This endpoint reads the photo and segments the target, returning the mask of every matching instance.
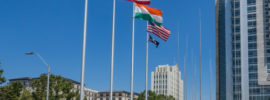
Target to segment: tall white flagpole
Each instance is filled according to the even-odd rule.
[[[133,81],[134,67],[134,39],[135,25],[135,3],[133,3],[133,17],[131,18],[133,18],[132,33],[132,54],[131,69],[131,85],[130,89],[131,95],[130,96],[130,100],[133,100]]]
[[[147,31],[146,41],[146,76],[145,78],[146,80],[145,79],[146,83],[145,85],[146,85],[145,89],[146,87],[145,92],[145,100],[148,100],[148,44],[149,34]],[[147,22],[147,29],[148,31],[148,20]]]
[[[184,52],[186,52],[184,60],[184,100],[185,100],[189,99],[186,97],[188,96],[187,93],[188,93],[187,90],[187,80],[186,79],[187,75],[185,74],[187,74],[186,69],[187,62],[188,48],[188,36],[186,39],[186,51]]]
[[[210,87],[210,100],[212,100],[212,59],[210,57],[210,70],[209,68],[210,72],[210,85],[209,83]]]
[[[201,10],[199,9],[200,23],[200,100],[202,100],[202,60],[201,62],[202,58],[201,60],[202,53],[201,51],[202,47],[201,49],[202,35],[201,37],[202,33],[201,19]]]
[[[85,0],[85,6],[84,19],[84,23],[83,38],[83,42],[82,55],[81,70],[81,83],[80,96],[80,100],[83,100],[84,98],[84,79],[85,65],[85,58],[86,44],[86,40],[87,32],[86,34],[87,30],[87,14],[88,4],[88,0]]]
[[[111,75],[110,79],[111,77],[110,82],[110,100],[113,100],[113,83],[114,69],[114,47],[115,33],[115,0],[113,0],[113,8],[112,23],[112,40],[111,55]]]

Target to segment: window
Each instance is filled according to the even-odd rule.
[[[235,51],[237,52],[233,52],[233,57],[240,57],[240,51]]]
[[[241,64],[241,60],[233,60],[233,66],[240,66]]]
[[[248,35],[252,35],[256,34],[257,31],[256,28],[251,28],[253,29],[248,29]]]
[[[240,15],[240,11],[238,10],[234,10],[236,11],[232,12],[232,17],[235,17]],[[233,8],[232,7],[232,9],[233,9]]]
[[[256,27],[256,21],[251,21],[249,22],[248,23],[248,27]]]
[[[232,9],[234,9],[235,7],[235,9],[240,7],[240,3],[234,2],[232,2]]]
[[[247,4],[250,5],[255,5],[256,4],[256,0],[247,0]]]
[[[240,43],[233,43],[232,48],[233,50],[238,49],[240,49]]]
[[[256,35],[252,35],[254,36],[248,36],[248,42],[256,42],[256,37],[257,39]]]
[[[266,53],[270,54],[270,49],[268,49],[267,48]]]
[[[258,75],[257,77],[257,73],[251,73],[253,74],[249,74],[249,79],[257,79]]]
[[[236,18],[232,20],[232,24],[240,24],[240,19],[238,18]]]
[[[269,62],[270,64],[270,57],[267,57],[267,62]]]
[[[233,27],[232,30],[232,32],[240,32],[240,27],[238,25],[237,27]]]
[[[249,72],[257,72],[257,65],[249,65]]]
[[[249,51],[249,55],[248,53],[249,57],[251,57],[257,56],[257,51],[253,50],[255,51]]]
[[[255,43],[249,43],[248,45],[248,49],[256,49],[257,48],[257,44]]]
[[[249,64],[257,64],[257,58],[249,58]]]
[[[256,6],[251,6],[253,7],[248,7],[248,13],[251,13],[256,11]]]
[[[248,14],[248,20],[252,20],[256,19],[256,14]]]
[[[240,35],[235,35],[237,36],[233,36],[232,39],[234,41],[239,41],[240,39]]]

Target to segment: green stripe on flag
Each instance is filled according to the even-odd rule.
[[[155,20],[154,19],[150,14],[136,13],[135,14],[135,18],[148,21],[153,21],[156,25],[161,26],[162,26],[162,23],[159,23]]]

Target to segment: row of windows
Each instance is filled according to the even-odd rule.
[[[160,85],[158,86],[154,86],[154,89],[161,89],[159,88],[167,89],[167,85]]]
[[[256,27],[256,21],[249,21],[248,23],[248,27]]]
[[[257,56],[257,51],[255,50],[251,50],[253,51],[249,51],[248,54],[250,56]]]
[[[249,67],[249,73],[257,73],[257,65],[255,64],[250,64]]]
[[[249,29],[248,30],[248,35],[253,35],[257,33],[257,29],[255,28],[251,28]]]
[[[239,41],[240,39],[240,34],[233,36],[232,37],[232,41]]]
[[[256,12],[256,6],[251,6],[253,7],[248,7],[248,13],[251,13]]]
[[[167,80],[167,75],[154,75],[154,79],[162,78],[166,78]]]
[[[159,83],[167,84],[167,81],[162,80],[164,81],[160,80],[159,81],[155,81],[153,82],[158,84]]]
[[[250,5],[255,5],[256,4],[256,0],[247,0],[247,4]]]
[[[248,42],[256,42],[257,40],[257,36],[255,35],[251,36],[248,36]]]
[[[240,66],[241,64],[241,60],[233,60],[233,66]]]
[[[238,51],[240,48],[240,43],[233,43],[232,48],[233,50],[237,49]]]
[[[248,45],[248,49],[257,49],[257,43],[249,43]]]
[[[248,20],[255,20],[256,18],[256,14],[248,14]]]

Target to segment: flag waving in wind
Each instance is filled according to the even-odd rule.
[[[156,45],[156,48],[158,48],[159,44],[159,42],[155,40],[150,36],[152,35],[149,35],[149,41]]]
[[[135,18],[136,18],[140,19],[154,22],[156,25],[161,26],[163,21],[162,15],[162,11],[158,9],[153,8],[140,4],[136,4],[135,11]]]
[[[154,34],[160,38],[165,41],[167,41],[169,36],[170,36],[170,30],[169,30],[163,26],[158,26],[153,23],[154,22],[149,22],[148,26],[147,31]]]
[[[128,1],[134,2],[138,4],[150,5],[148,4],[150,4],[150,0],[130,0]]]

